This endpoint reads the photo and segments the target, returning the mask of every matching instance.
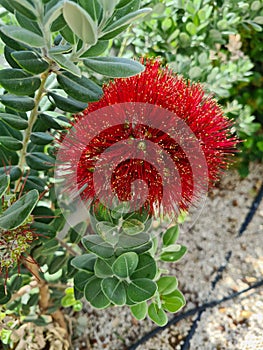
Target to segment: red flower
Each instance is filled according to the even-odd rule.
[[[77,116],[69,135],[63,140],[58,158],[64,163],[63,168],[66,172],[67,186],[72,192],[79,190],[82,200],[88,201],[96,199],[111,202],[114,194],[122,201],[138,202],[148,208],[151,213],[161,208],[166,212],[172,213],[184,210],[211,186],[228,163],[235,150],[237,139],[230,134],[231,122],[226,118],[217,103],[210,97],[205,97],[201,84],[191,84],[165,68],[161,68],[160,62],[156,60],[147,60],[145,72],[129,78],[116,79],[104,87],[104,95],[100,101],[92,103],[81,115]],[[132,190],[132,184],[137,180],[136,186]]]

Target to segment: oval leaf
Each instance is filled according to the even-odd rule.
[[[0,136],[0,146],[6,147],[5,148],[10,150],[15,151],[21,150],[23,146],[22,142],[19,141],[12,137],[6,136]]]
[[[122,278],[126,278],[130,276],[135,270],[138,264],[139,259],[137,254],[133,252],[128,252],[119,256],[115,261],[112,266],[112,269],[115,275]]]
[[[178,225],[176,225],[171,227],[164,233],[163,238],[163,244],[164,246],[168,246],[174,244],[177,240],[179,236],[179,229]]]
[[[74,276],[74,286],[78,291],[83,292],[84,292],[85,285],[86,285],[88,281],[90,281],[93,277],[94,279],[94,274],[90,272],[86,271],[78,271]]]
[[[107,40],[99,40],[96,44],[89,49],[83,54],[80,56],[81,58],[90,57],[94,57],[99,56],[107,49],[109,45],[109,41]]]
[[[168,318],[166,314],[162,308],[158,308],[158,305],[155,303],[153,303],[149,305],[148,312],[149,317],[158,325],[162,327],[166,325],[168,321]]]
[[[160,295],[165,295],[169,294],[175,290],[176,290],[178,286],[178,282],[175,276],[162,276],[157,282],[158,290]]]
[[[82,241],[83,244],[86,249],[91,252],[102,258],[109,258],[114,255],[114,250],[112,246],[104,241],[100,236],[96,235],[88,235],[83,238]]]
[[[32,143],[39,145],[46,145],[51,143],[54,139],[54,137],[44,132],[33,132],[31,135],[30,139]]]
[[[156,275],[157,270],[157,266],[155,261],[150,254],[142,254],[140,255],[139,256],[139,261],[136,269],[132,275],[131,274],[131,279],[144,278],[150,279],[154,279]]]
[[[127,234],[132,235],[138,234],[144,231],[144,224],[140,221],[136,219],[128,219],[123,222],[122,227],[123,231]]]
[[[83,61],[86,66],[90,69],[100,74],[111,77],[129,77],[137,74],[143,72],[145,68],[143,65],[136,61],[125,58],[111,57],[98,57],[96,58],[88,58]]]
[[[76,269],[90,271],[90,272],[94,272],[94,268],[95,262],[97,258],[95,255],[91,254],[85,254],[80,256],[74,257],[71,261],[71,265],[75,267]]]
[[[36,205],[38,201],[39,196],[38,195],[38,191],[36,190],[32,190],[23,196],[9,207],[0,217],[0,226],[2,229],[9,230],[14,229],[23,224],[27,219]]]
[[[81,7],[75,3],[66,1],[63,8],[63,15],[68,25],[73,32],[85,43],[90,45],[94,45],[97,41],[97,27],[95,23],[89,14]]]
[[[125,288],[124,283],[117,278],[115,277],[111,277],[113,278],[107,278],[103,280],[101,285],[104,293],[107,297],[113,304],[121,306],[126,304],[126,292]]]
[[[0,177],[0,196],[1,198],[3,194],[4,195],[9,186],[10,182],[10,177],[8,175],[4,174],[3,173]]]
[[[124,26],[128,25],[133,22],[137,19],[142,17],[146,15],[152,11],[152,9],[150,8],[144,8],[130,13],[122,17],[122,18],[103,28],[103,34],[106,34],[116,30]]]
[[[147,302],[143,302],[138,304],[130,306],[131,311],[134,317],[138,320],[142,320],[146,317],[148,308],[147,306]]]
[[[180,260],[185,254],[187,252],[187,248],[186,247],[182,245],[178,251],[166,251],[161,254],[160,258],[162,261],[173,262]],[[172,247],[171,245],[170,247]]]
[[[32,94],[40,87],[41,81],[38,77],[33,77],[27,73],[20,69],[16,69],[12,68],[14,69],[4,69],[0,71],[0,83],[3,87],[5,89],[11,93],[18,95],[30,95]]]
[[[99,235],[107,242],[113,245],[114,245],[118,242],[119,238],[118,231],[117,227],[113,223],[104,221],[101,221],[96,223],[96,230]]]
[[[104,278],[111,277],[113,276],[113,272],[111,267],[112,263],[114,260],[114,258],[110,259],[103,259],[97,258],[94,268],[95,275],[99,278]]]
[[[45,46],[45,42],[43,37],[32,32],[28,30],[17,26],[9,25],[1,28],[1,31],[8,37],[12,39],[32,47],[40,48]]]
[[[77,66],[64,55],[62,54],[57,54],[49,53],[50,57],[61,67],[66,70],[79,77],[81,76],[81,72],[78,66]]]
[[[87,282],[85,287],[84,292],[85,297],[90,304],[94,307],[98,309],[103,309],[109,306],[110,305],[110,301],[103,292],[102,290],[101,283],[102,279],[95,278]]]
[[[89,79],[83,76],[78,77],[68,72],[63,72],[57,75],[57,81],[67,94],[79,101],[85,102],[89,102],[96,101],[100,99],[103,93],[102,89],[96,84]]]
[[[24,112],[32,110],[34,107],[35,106],[34,99],[29,97],[19,96],[8,94],[0,96],[0,100],[2,103],[2,104],[11,109],[16,110],[22,112]]]
[[[70,97],[66,98],[62,96],[52,92],[50,92],[49,91],[48,96],[51,97],[54,102],[55,105],[60,109],[67,112],[74,113],[80,112],[87,108],[88,104],[76,100]]]
[[[49,67],[49,63],[44,60],[36,53],[32,51],[16,51],[18,52],[13,52],[11,55],[18,65],[26,71],[33,74],[38,74],[42,73],[48,69]]]
[[[54,158],[50,157],[50,156],[40,152],[32,152],[26,156],[26,161],[29,167],[36,170],[47,170],[53,167],[55,163],[55,162]]]
[[[27,120],[24,119],[17,115],[10,114],[4,113],[0,113],[0,120],[4,122],[15,129],[20,130],[22,130],[27,129],[28,125],[28,124]]]
[[[139,303],[145,301],[149,299],[155,294],[157,287],[156,283],[149,279],[143,278],[139,278],[141,279],[136,279],[131,282],[128,286],[127,290],[127,294],[130,300],[136,303]]]

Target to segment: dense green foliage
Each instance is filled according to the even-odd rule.
[[[203,83],[208,93],[213,93],[223,105],[227,114],[235,119],[234,129],[243,140],[239,168],[242,175],[246,175],[249,161],[263,158],[262,109],[263,90],[262,85],[262,45],[263,0],[249,2],[198,0],[89,0],[0,0],[0,34],[4,59],[0,73],[0,269],[0,322],[4,323],[0,335],[5,350],[15,346],[12,331],[28,321],[45,326],[56,318],[61,307],[71,307],[78,312],[82,306],[80,299],[84,297],[93,307],[101,309],[115,305],[128,305],[133,315],[140,320],[148,316],[160,326],[168,322],[166,311],[177,312],[186,303],[179,289],[176,277],[167,275],[155,261],[175,262],[185,255],[186,247],[177,244],[178,227],[174,226],[161,233],[151,229],[151,218],[140,211],[127,215],[121,206],[111,210],[93,206],[91,214],[91,223],[83,222],[68,228],[56,196],[54,171],[56,154],[56,139],[70,126],[71,114],[81,112],[91,102],[98,100],[102,94],[101,84],[111,77],[128,77],[143,71],[144,67],[132,58],[143,56],[159,56],[173,70],[192,80]],[[10,314],[13,319],[5,321]],[[60,238],[62,230],[65,234]]]

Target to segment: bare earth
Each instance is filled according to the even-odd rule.
[[[249,211],[250,207],[262,184],[263,178],[263,165],[252,165],[249,177],[241,181],[236,171],[229,171],[224,177],[218,187],[213,190],[210,194],[205,207],[198,220],[190,230],[181,234],[178,243],[188,246],[188,252],[180,262],[175,264],[170,264],[171,274],[175,274],[179,281],[179,287],[184,294],[187,302],[183,312],[212,300],[219,299],[235,292],[240,291],[261,280],[263,275],[263,200],[260,204],[253,219],[241,237],[237,239],[237,234]],[[259,287],[215,307],[207,309],[202,315],[190,343],[190,350],[263,350],[263,287]],[[114,308],[104,311],[94,311],[87,304],[84,313],[78,317],[74,326],[76,339],[73,343],[73,348],[77,350],[103,350],[126,350],[135,343],[144,335],[156,327],[149,319],[139,322],[132,317],[128,308]],[[136,349],[140,350],[182,350],[185,339],[197,315],[185,318],[175,325],[166,328]],[[218,268],[225,263],[225,257],[228,251],[232,251],[232,255],[220,281],[216,285],[215,289],[211,291],[211,283],[215,278]]]

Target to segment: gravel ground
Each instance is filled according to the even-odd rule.
[[[222,179],[219,185],[209,195],[205,207],[198,220],[193,225],[190,230],[184,229],[185,233],[181,235],[179,241],[188,247],[188,253],[178,264],[170,264],[171,274],[175,274],[179,280],[180,288],[186,297],[187,303],[183,312],[209,301],[220,298],[244,289],[263,278],[263,201],[261,202],[253,219],[241,237],[237,238],[239,230],[262,183],[263,165],[252,165],[249,177],[241,181],[236,171],[229,171]],[[263,350],[263,288],[261,287],[243,294],[236,298],[209,309],[202,313],[195,332],[190,342],[190,350],[249,350]],[[78,318],[75,330],[75,335],[78,339],[73,345],[75,349],[87,350],[91,349],[98,350],[106,349],[111,350],[123,350],[127,349],[156,326],[149,320],[138,322],[132,317],[128,308],[114,308],[104,311],[94,311],[87,304],[86,311]],[[197,314],[182,320],[177,324],[166,328],[136,349],[140,350],[187,350],[183,346],[184,341]],[[232,250],[232,255],[221,279],[212,291],[211,284],[215,277],[218,269],[225,262],[225,255]]]

